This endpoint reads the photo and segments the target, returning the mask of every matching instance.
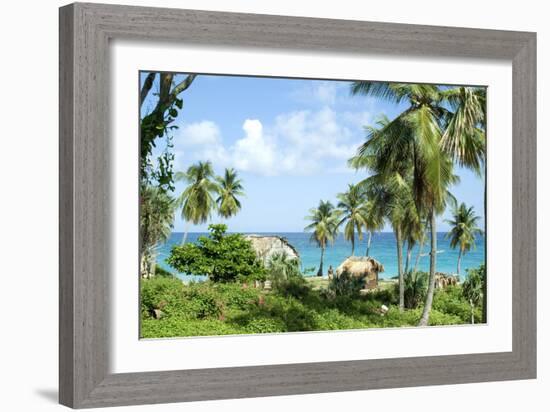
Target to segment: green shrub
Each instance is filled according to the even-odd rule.
[[[167,277],[172,278],[176,276],[171,272],[167,270],[161,266],[157,264],[155,268],[155,276],[163,277]]]
[[[462,288],[459,286],[451,286],[444,289],[438,289],[434,295],[433,309],[441,313],[455,316],[461,319],[462,323],[469,323],[471,319],[471,307],[468,301],[463,296]],[[474,311],[474,317],[477,323],[481,320],[480,316],[481,316],[480,310]]]
[[[266,333],[285,332],[285,324],[280,320],[274,318],[264,317],[257,318],[253,318],[246,324],[245,328],[248,333]]]
[[[170,278],[160,277],[154,277],[149,279],[141,279],[141,291],[140,295],[141,311],[143,315],[150,315],[154,309],[158,309],[167,314],[176,314],[184,315],[187,310],[186,303],[183,298],[183,291],[184,285],[180,280],[174,277]]]
[[[380,302],[386,305],[398,304],[399,298],[399,289],[395,287],[389,287],[391,288],[380,289],[376,289],[369,292],[365,297],[366,300]]]
[[[215,317],[219,317],[223,313],[224,303],[219,293],[213,288],[206,284],[194,284],[184,289],[184,298],[190,302],[189,308],[193,315],[195,317],[199,319]]]
[[[417,308],[420,304],[424,302],[428,287],[429,274],[425,272],[416,271],[416,272],[410,271],[404,275],[404,304],[406,308],[412,309]],[[399,285],[395,285],[398,291]]]
[[[224,304],[228,309],[245,310],[251,305],[255,305],[258,301],[261,291],[257,289],[249,287],[245,284],[244,286],[238,283],[218,283],[220,284],[209,285],[217,291]]]
[[[306,298],[309,294],[311,290],[307,282],[303,277],[299,276],[300,277],[294,276],[287,279],[281,280],[274,284],[275,290],[277,294],[286,297],[291,297],[302,300]]]
[[[256,279],[263,280],[267,276],[264,267],[258,260],[250,242],[240,234],[232,234],[226,235],[227,226],[222,224],[209,225],[210,235],[200,237],[197,244],[191,243],[173,247],[167,262],[180,272],[192,275],[199,275],[208,276],[209,280],[216,282],[246,281]]]
[[[364,279],[353,276],[348,272],[344,270],[339,276],[335,276],[331,279],[329,283],[328,290],[336,296],[343,296],[341,295],[349,296],[358,295],[364,284]]]
[[[301,278],[300,267],[300,263],[298,259],[289,257],[285,252],[281,253],[278,253],[271,256],[266,265],[267,277],[269,279],[276,285],[292,278]]]

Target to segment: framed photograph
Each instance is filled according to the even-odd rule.
[[[60,403],[75,408],[252,397],[535,378],[536,370],[536,37],[533,33],[78,3],[60,8]]]

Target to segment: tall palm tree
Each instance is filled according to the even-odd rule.
[[[397,255],[397,263],[399,283],[399,307],[402,312],[404,309],[404,281],[403,258],[403,232],[406,222],[408,210],[413,205],[409,183],[398,172],[391,175],[374,174],[357,184],[365,190],[366,194],[377,209],[381,210],[391,226],[395,235]]]
[[[330,201],[323,201],[321,200],[318,207],[310,209],[309,214],[306,219],[311,221],[312,223],[305,227],[305,231],[313,231],[311,238],[321,249],[320,265],[316,276],[323,276],[323,262],[325,249],[329,243],[333,243],[338,233],[338,228],[339,212],[334,207]]]
[[[442,92],[444,99],[454,112],[451,116],[441,142],[442,147],[459,165],[471,169],[479,176],[484,178],[486,154],[486,89],[478,87],[456,87]],[[483,282],[483,309],[482,313],[483,321],[486,322],[487,306],[487,282]],[[485,216],[487,215],[486,198],[487,200],[486,185],[484,191],[484,206]]]
[[[176,181],[183,181],[188,184],[176,201],[177,207],[181,209],[181,216],[186,222],[196,224],[205,223],[210,218],[212,211],[217,207],[213,196],[219,191],[219,187],[215,182],[213,167],[211,161],[199,162],[189,167],[186,172],[178,172],[175,176]],[[185,243],[188,232],[187,226],[181,244]]]
[[[441,142],[449,112],[444,105],[441,91],[437,86],[422,84],[377,83],[375,82],[352,82],[351,93],[383,98],[391,102],[408,104],[405,110],[391,120],[386,120],[371,138],[360,147],[358,155],[367,154],[371,145],[377,154],[369,162],[374,163],[379,174],[388,175],[395,173],[403,164],[412,163],[412,173],[411,186],[412,196],[419,211],[427,215],[430,223],[431,243],[429,281],[425,304],[419,325],[423,326],[428,324],[435,287],[437,237],[436,216],[444,212],[448,196],[448,188],[459,179],[453,173],[453,163],[450,156],[442,149]],[[381,140],[383,144],[377,144],[377,140]]]
[[[460,275],[461,264],[461,260],[465,253],[476,247],[475,241],[477,236],[483,232],[477,225],[477,221],[481,218],[476,216],[473,207],[467,207],[465,203],[461,203],[460,205],[456,204],[454,205],[452,215],[453,213],[452,219],[447,219],[446,222],[451,226],[451,230],[446,234],[445,238],[450,240],[450,246],[455,250],[458,246],[459,252],[457,262],[457,274]]]
[[[362,240],[362,231],[367,225],[367,221],[366,219],[368,212],[365,201],[365,197],[364,194],[357,185],[349,184],[346,192],[337,194],[338,201],[339,199],[337,206],[341,212],[341,219],[338,223],[338,226],[344,225],[343,235],[345,239],[351,242],[351,254],[353,257],[355,250],[355,235],[357,231],[358,240]]]
[[[218,207],[218,212],[220,216],[226,219],[235,215],[241,210],[241,204],[237,196],[244,196],[244,192],[242,182],[242,180],[237,178],[237,172],[232,168],[230,169],[225,169],[224,176],[220,176],[216,177],[216,181],[218,184],[218,198],[215,200]]]
[[[399,310],[404,311],[404,286],[403,253],[404,231],[412,224],[406,222],[418,213],[412,194],[412,174],[413,168],[412,157],[403,156],[403,151],[407,152],[410,144],[404,141],[404,147],[395,152],[393,135],[384,132],[391,122],[384,116],[377,121],[375,126],[366,127],[367,134],[365,143],[359,147],[357,154],[349,160],[349,165],[357,169],[365,168],[374,174],[358,183],[358,186],[364,189],[377,214],[386,218],[394,231],[396,242],[398,275],[399,279]]]

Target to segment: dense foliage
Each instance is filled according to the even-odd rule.
[[[215,282],[209,281],[185,284],[174,277],[158,277],[141,280],[141,336],[147,338],[284,332],[394,327],[409,327],[417,325],[422,313],[422,306],[399,312],[399,297],[393,283],[384,284],[380,289],[362,296],[355,292],[333,293],[334,286],[317,288],[312,286],[317,279],[290,275],[271,290],[255,288],[250,284],[237,282]],[[436,290],[429,325],[467,324],[471,322],[471,310],[469,302],[464,298],[461,285]],[[481,320],[481,309],[479,305],[474,307],[474,316],[477,323]],[[386,314],[381,311],[382,304],[390,308]],[[268,279],[272,275],[268,270]]]
[[[242,281],[257,279],[264,279],[266,274],[264,267],[258,260],[249,240],[245,239],[241,234],[226,234],[227,226],[222,224],[213,224],[209,226],[210,235],[200,237],[196,243],[189,243],[173,248],[167,261],[173,267],[182,273],[206,276],[213,282],[229,282],[237,280]]]

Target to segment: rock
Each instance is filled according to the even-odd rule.
[[[153,309],[152,311],[152,315],[155,319],[159,319],[163,317],[164,315],[164,313],[159,309]]]
[[[389,310],[389,308],[385,305],[381,305],[381,312],[382,314],[386,314]]]
[[[272,288],[272,284],[270,280],[266,280],[264,283],[264,289],[267,290],[271,290]]]
[[[251,242],[252,247],[261,261],[265,264],[270,260],[273,255],[285,253],[288,259],[299,259],[299,253],[285,238],[278,236],[266,236],[251,234],[244,237]]]

